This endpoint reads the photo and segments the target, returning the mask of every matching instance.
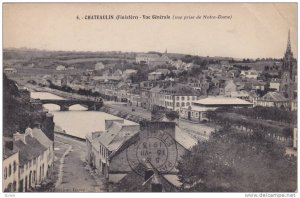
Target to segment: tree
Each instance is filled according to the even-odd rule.
[[[213,133],[210,139],[206,142],[202,142],[193,147],[191,152],[186,153],[182,158],[178,165],[179,175],[180,181],[183,183],[182,188],[183,191],[200,191],[215,192],[220,191],[243,192],[262,192],[266,191],[273,192],[278,192],[282,191],[291,192],[295,192],[297,185],[297,169],[296,158],[292,158],[285,156],[285,148],[265,139],[259,133],[255,132],[251,135],[234,131],[229,128],[223,128],[221,131]]]

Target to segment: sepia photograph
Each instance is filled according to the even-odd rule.
[[[197,193],[201,197],[205,193],[244,193],[246,197],[295,197],[298,185],[297,160],[298,131],[297,116],[298,2],[282,3],[202,3],[198,2],[186,3],[173,2],[157,3],[43,3],[33,2],[21,3],[3,2],[2,7],[2,131],[2,193],[16,193],[21,196],[26,193],[77,193],[174,192]]]

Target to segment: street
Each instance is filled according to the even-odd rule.
[[[55,134],[55,146],[54,150],[55,156],[55,171],[54,175],[56,179],[55,188],[55,192],[105,192],[105,178],[103,178],[99,175],[96,175],[88,166],[85,161],[85,150],[86,152],[85,142],[84,142],[67,137],[61,135]]]

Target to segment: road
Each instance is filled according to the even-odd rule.
[[[55,167],[56,177],[55,192],[106,192],[105,181],[104,177],[100,175],[96,175],[96,173],[89,168],[85,161],[86,147],[85,141],[84,142],[67,137],[61,135],[55,134]]]

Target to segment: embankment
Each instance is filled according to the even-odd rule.
[[[100,111],[110,114],[115,116],[120,117],[124,119],[132,121],[138,123],[141,121],[145,121],[145,119],[135,115],[131,114],[127,113],[129,112],[120,111],[122,110],[117,110],[111,107],[109,107],[105,105],[104,106],[100,108]]]

